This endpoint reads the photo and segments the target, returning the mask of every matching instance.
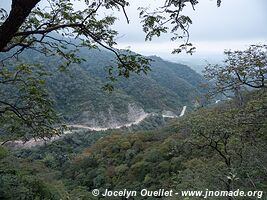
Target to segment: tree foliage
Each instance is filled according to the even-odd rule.
[[[234,191],[238,189],[246,191],[253,190],[265,191],[267,186],[265,183],[266,179],[266,163],[265,159],[266,145],[266,124],[265,120],[266,114],[266,91],[259,91],[248,95],[242,108],[237,109],[234,103],[231,102],[219,107],[207,109],[202,109],[184,118],[174,122],[172,126],[161,130],[128,135],[122,134],[112,134],[98,141],[88,149],[86,149],[82,155],[73,160],[72,164],[63,172],[64,176],[72,182],[67,181],[70,185],[77,184],[89,188],[88,192],[95,187],[101,189],[106,188],[119,189],[126,188],[133,190],[139,190],[142,188],[147,188],[151,190],[163,187],[178,190],[211,190]],[[219,199],[232,199],[223,197]]]
[[[5,10],[1,7],[1,17],[0,38],[1,36],[0,52],[5,52],[19,46],[21,51],[26,48],[32,48],[37,43],[45,44],[45,38],[50,37],[48,34],[55,31],[64,35],[76,37],[84,36],[83,40],[83,45],[90,46],[97,44],[107,48],[112,48],[115,43],[114,37],[118,33],[110,28],[116,19],[113,15],[108,15],[104,17],[99,17],[99,13],[112,9],[122,11],[125,15],[128,23],[129,21],[126,10],[130,5],[129,1],[121,0],[102,0],[98,1],[78,0],[83,3],[84,9],[78,10],[74,8],[74,2],[69,0],[65,1],[61,0],[29,0],[25,1],[19,0],[13,0],[11,10],[8,16]],[[199,2],[195,0],[168,0],[162,2],[162,6],[151,12],[148,8],[140,8],[140,17],[141,15],[144,30],[147,34],[146,39],[151,40],[153,36],[158,36],[169,31],[174,34],[172,40],[185,37],[176,32],[181,30],[185,33],[187,38],[189,35],[188,30],[189,26],[192,22],[189,17],[181,14],[186,5],[191,4],[193,8]],[[218,6],[220,6],[221,1],[217,0]],[[60,50],[60,48],[53,46],[54,49]],[[169,22],[170,28],[167,25]],[[185,44],[188,43],[188,39]]]
[[[17,159],[4,149],[0,147],[0,167],[2,171],[1,175],[6,191],[16,190],[14,191],[22,190],[21,195],[32,193],[37,196],[44,193],[51,198],[51,194],[56,195],[55,199],[63,199],[66,195],[71,199],[93,199],[91,191],[97,187],[102,193],[105,189],[114,190],[126,189],[139,191],[144,188],[151,190],[156,190],[160,188],[171,189],[178,192],[182,190],[199,190],[206,191],[206,189],[217,191],[233,190],[248,191],[265,191],[258,194],[257,198],[266,198],[267,162],[267,156],[266,134],[267,128],[266,120],[267,110],[266,106],[267,94],[265,90],[249,92],[245,97],[243,106],[237,108],[234,102],[228,102],[215,107],[202,108],[179,119],[172,121],[169,125],[153,131],[125,132],[118,130],[103,132],[79,132],[65,137],[48,145],[33,149],[21,149],[15,153],[21,164],[15,169],[9,166],[17,166]],[[210,199],[231,199],[227,197],[210,197]],[[24,177],[33,172],[30,181]],[[0,191],[0,195],[6,197],[10,194]],[[175,196],[167,199],[184,199]],[[17,189],[10,183],[17,183]],[[145,199],[138,195],[135,199]],[[199,197],[190,197],[190,199],[199,199]],[[255,199],[255,197],[248,197],[245,199]],[[19,172],[24,172],[20,177]],[[40,190],[40,185],[45,186]]]
[[[208,65],[204,72],[207,79],[212,81],[215,86],[212,94],[222,93],[229,95],[229,92],[233,92],[237,95],[242,89],[247,88],[252,88],[256,89],[267,88],[266,84],[267,70],[267,45],[251,45],[248,49],[241,51],[233,51],[229,50],[224,52],[226,57],[223,65],[215,64],[217,65]]]
[[[116,57],[117,68],[111,67],[108,68],[108,74],[110,82],[103,89],[110,90],[114,89],[112,83],[118,78],[116,76],[129,77],[131,73],[147,73],[150,66],[149,59],[138,54],[122,51],[115,48],[116,43],[115,39],[118,33],[112,26],[117,19],[113,14],[109,14],[111,9],[123,13],[128,23],[127,9],[130,5],[129,1],[123,0],[101,0],[97,1],[79,0],[75,2],[68,0],[12,0],[10,12],[8,13],[1,7],[0,12],[0,84],[2,88],[13,88],[16,92],[12,90],[8,93],[6,89],[1,93],[6,97],[1,99],[0,106],[0,118],[1,122],[4,126],[4,134],[20,127],[28,127],[25,132],[34,132],[34,135],[40,136],[47,135],[46,130],[50,129],[56,131],[52,125],[55,118],[54,111],[48,94],[45,90],[45,79],[43,75],[39,76],[38,67],[35,66],[38,62],[26,62],[22,60],[20,55],[26,50],[35,51],[50,57],[55,56],[62,61],[57,63],[60,70],[64,69],[72,63],[79,63],[84,59],[77,56],[77,51],[80,47],[93,48],[103,48],[112,52]],[[140,14],[143,24],[143,28],[147,35],[145,39],[150,40],[155,36],[159,37],[163,33],[171,32],[173,35],[172,40],[186,38],[185,43],[177,49],[173,52],[181,52],[178,49],[185,48],[190,45],[188,28],[191,23],[190,18],[181,14],[183,9],[186,5],[190,4],[194,7],[198,2],[194,0],[183,1],[181,0],[173,1],[162,1],[163,6],[159,8],[155,11],[151,11],[147,8],[140,8]],[[75,6],[75,3],[81,4],[78,10]],[[44,73],[48,72],[45,65],[43,65]],[[30,78],[27,74],[32,74]]]

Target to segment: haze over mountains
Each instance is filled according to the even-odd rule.
[[[205,93],[205,89],[201,87],[205,82],[204,78],[186,65],[166,61],[159,57],[155,56],[148,57],[152,59],[151,68],[147,75],[142,74],[140,75],[132,74],[128,79],[119,77],[117,82],[114,83],[115,90],[110,93],[103,90],[103,86],[108,82],[107,75],[108,77],[107,67],[114,64],[115,58],[113,54],[104,50],[97,50],[93,49],[89,50],[81,49],[79,53],[80,57],[87,60],[79,64],[74,64],[68,67],[67,72],[62,72],[58,69],[62,61],[55,57],[46,57],[31,51],[26,52],[22,55],[26,63],[37,62],[49,69],[51,75],[47,80],[47,85],[50,96],[54,99],[56,108],[60,113],[67,124],[75,124],[99,128],[104,128],[108,127],[112,128],[135,122],[146,117],[148,113],[152,113],[165,116],[179,116],[184,106],[191,108],[198,103],[198,99]]]
[[[43,67],[48,71],[42,72],[33,71],[29,73],[39,73],[50,74],[37,81],[45,78],[47,93],[53,100],[56,111],[61,117],[60,123],[78,129],[83,128],[93,131],[101,131],[109,129],[116,129],[124,127],[129,127],[133,125],[139,125],[142,121],[141,128],[145,124],[146,129],[152,129],[163,125],[166,118],[176,118],[184,114],[196,106],[199,106],[202,97],[205,93],[206,89],[202,87],[206,82],[202,76],[186,65],[166,61],[159,57],[155,56],[150,56],[151,62],[151,70],[146,74],[131,74],[130,78],[118,77],[118,81],[113,83],[115,90],[111,93],[103,90],[103,86],[109,82],[107,67],[115,65],[115,55],[105,50],[89,49],[80,49],[78,56],[85,59],[83,63],[69,65],[66,71],[62,71],[60,67],[63,61],[57,56],[49,56],[41,55],[34,51],[30,50],[23,52],[20,56],[21,61],[27,65],[34,64],[36,70]],[[15,102],[21,91],[11,85],[0,88],[1,94],[9,94],[2,97],[6,101],[16,104],[21,102]],[[11,70],[17,63],[10,63]],[[139,129],[135,126],[134,130]]]
[[[56,102],[57,109],[61,112],[67,122],[97,127],[113,127],[128,123],[134,122],[147,113],[154,113],[163,114],[170,111],[174,115],[179,115],[185,105],[191,107],[196,103],[197,98],[203,94],[204,90],[200,85],[206,82],[200,75],[187,66],[166,61],[156,56],[152,56],[151,71],[146,75],[132,75],[129,79],[121,78],[115,84],[115,90],[111,93],[105,92],[102,88],[107,82],[107,72],[104,67],[111,65],[114,58],[113,54],[102,50],[82,50],[80,53],[81,57],[87,60],[80,65],[73,65],[69,68],[67,73],[56,72],[56,68],[52,67],[55,73],[48,81],[49,89]],[[44,57],[44,62],[50,63]]]

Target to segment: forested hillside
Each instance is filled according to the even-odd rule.
[[[146,113],[156,113],[160,115],[164,112],[170,111],[175,115],[179,115],[184,105],[192,108],[197,99],[201,97],[204,93],[202,86],[205,82],[203,78],[198,74],[185,65],[178,64],[165,61],[158,57],[151,57],[151,71],[146,75],[133,75],[127,79],[122,77],[113,83],[115,90],[111,93],[103,90],[104,85],[109,83],[107,67],[113,65],[115,57],[110,53],[103,50],[88,50],[82,49],[78,55],[86,60],[80,64],[69,65],[63,72],[58,70],[61,63],[60,59],[42,56],[33,51],[24,52],[24,60],[26,63],[33,62],[37,62],[47,69],[50,69],[46,78],[47,88],[49,94],[55,102],[56,109],[61,115],[64,123],[71,124],[79,124],[94,127],[116,127],[134,121]],[[6,92],[17,93],[11,88],[6,88]],[[5,91],[5,86],[0,89]]]
[[[115,0],[0,0],[0,200],[163,200],[244,200],[267,199],[267,56],[266,1],[237,0],[233,1],[218,0],[212,1],[182,0],[145,1]],[[200,75],[193,70],[203,64],[203,58],[206,66]],[[179,63],[185,59],[190,63],[196,62],[196,66],[189,66]],[[217,63],[212,62],[219,59]]]
[[[67,74],[58,73],[51,79],[51,91],[54,95],[58,106],[63,114],[68,120],[82,123],[83,124],[99,126],[109,124],[118,124],[132,120],[130,115],[137,115],[144,110],[144,112],[156,112],[160,113],[165,110],[174,112],[176,114],[180,113],[183,105],[192,106],[195,100],[203,94],[203,88],[200,86],[205,82],[203,78],[188,67],[180,64],[171,63],[163,60],[157,57],[151,57],[151,71],[147,75],[132,75],[129,79],[121,78],[114,83],[115,91],[109,94],[101,89],[108,82],[106,68],[111,65],[114,58],[111,54],[105,51],[91,50],[91,51],[81,51],[81,57],[87,60],[80,65],[70,66],[69,71],[70,76]]]
[[[114,134],[99,141],[91,147],[85,150],[83,154],[74,160],[66,169],[63,175],[72,181],[67,181],[70,186],[74,183],[89,189],[98,188],[109,188],[113,190],[127,188],[130,190],[140,190],[144,187],[154,191],[158,188],[174,188],[178,190],[188,189],[197,190],[233,190],[238,189],[246,191],[252,188],[255,190],[267,191],[266,181],[267,176],[265,168],[267,151],[266,146],[267,139],[265,134],[267,130],[266,121],[266,111],[267,99],[266,92],[255,93],[247,95],[245,105],[241,108],[236,108],[235,102],[230,102],[220,106],[204,110],[202,109],[178,121],[174,121],[170,126],[155,132],[142,133],[130,135]],[[135,199],[144,199],[140,197]]]
[[[106,188],[112,190],[117,190],[126,188],[130,190],[139,190],[143,188],[154,190],[161,188],[180,190],[229,190],[239,189],[245,191],[253,190],[262,191],[267,191],[267,176],[265,167],[267,159],[266,116],[267,95],[265,90],[248,93],[245,97],[243,106],[239,108],[234,100],[206,109],[202,108],[180,119],[175,119],[167,127],[154,131],[125,133],[121,130],[110,132],[81,133],[64,137],[62,141],[57,141],[47,146],[30,150],[19,150],[14,154],[1,148],[1,172],[2,170],[0,197],[7,199],[19,199],[26,195],[34,198],[53,199],[99,199],[92,196],[91,191],[96,188],[102,191]],[[133,199],[144,199],[144,197],[136,197]],[[248,197],[245,199],[255,199],[255,197]]]

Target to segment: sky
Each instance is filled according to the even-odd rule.
[[[158,55],[170,60],[189,59],[197,59],[202,58],[208,60],[214,58],[221,58],[225,49],[230,49],[234,50],[247,48],[251,44],[267,44],[267,0],[222,0],[222,5],[218,8],[215,0],[200,0],[200,3],[195,8],[195,12],[190,5],[183,11],[190,16],[193,22],[190,28],[190,40],[196,47],[196,53],[191,56],[183,54],[179,55],[172,55],[171,53],[172,49],[178,46],[180,41],[170,42],[169,37],[158,38],[151,42],[144,42],[144,34],[134,9],[130,10],[129,15],[131,23],[127,25],[121,22],[117,25],[120,33],[120,37],[118,40],[120,48],[127,47],[134,51],[147,55]],[[148,0],[153,5],[160,5],[159,2],[165,2],[163,1]],[[138,0],[132,1],[133,7],[138,7]]]
[[[178,60],[195,60],[202,59],[209,60],[221,58],[225,49],[233,49],[231,50],[243,49],[252,44],[267,44],[267,0],[222,0],[222,5],[218,8],[216,5],[216,0],[198,0],[201,2],[196,6],[194,12],[191,6],[187,6],[183,13],[189,15],[193,22],[190,29],[190,40],[197,49],[193,56],[183,54],[175,55],[171,55],[172,49],[180,45],[182,41],[170,42],[170,37],[169,35],[154,39],[152,42],[144,42],[145,35],[142,30],[142,27],[140,23],[139,14],[137,8],[145,4],[154,7],[163,5],[166,0],[149,0],[145,1],[137,0],[130,0],[130,6],[126,9],[131,24],[127,24],[123,14],[117,14],[118,20],[115,25],[114,28],[119,31],[119,35],[117,38],[118,48],[127,48],[133,51],[146,55],[157,55],[169,60],[175,61]],[[0,7],[6,7],[10,6],[11,0],[1,0]],[[84,5],[78,5],[77,1],[75,1],[78,9]]]

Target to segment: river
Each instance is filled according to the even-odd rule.
[[[57,135],[50,138],[43,138],[35,139],[33,138],[27,141],[18,140],[7,142],[6,144],[16,148],[32,148],[37,146],[41,146],[47,143],[50,143],[61,138],[68,134],[72,134],[78,131],[76,130],[69,130],[67,131],[63,131],[65,132],[61,135]],[[133,125],[137,125],[139,124],[147,118],[151,116],[155,115],[155,113],[145,113],[141,115],[140,115],[135,121],[128,123],[120,125],[105,127],[92,127],[84,125],[78,124],[70,124],[66,126],[70,129],[74,128],[77,129],[86,129],[92,131],[106,131],[112,129],[119,129],[125,127],[130,127]],[[183,106],[183,108],[179,116],[180,117],[184,116],[187,106]],[[174,118],[178,118],[178,115],[177,117]]]

